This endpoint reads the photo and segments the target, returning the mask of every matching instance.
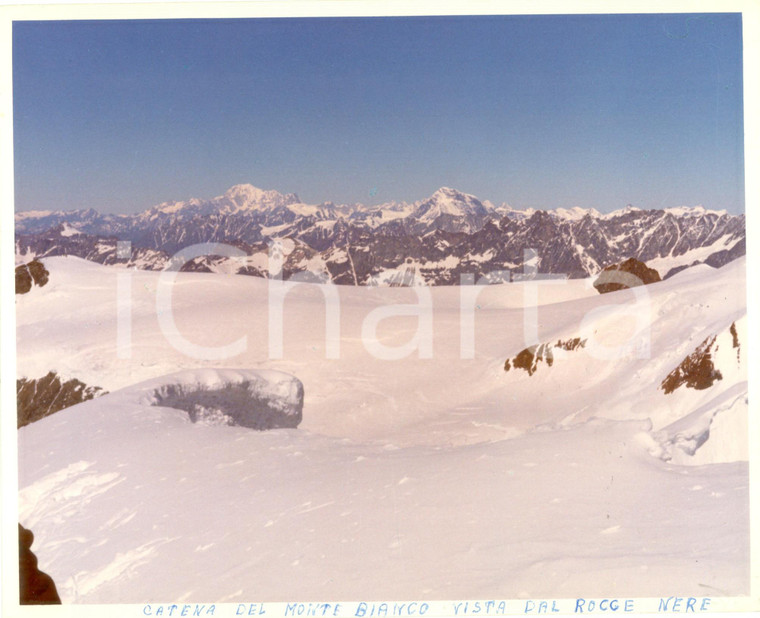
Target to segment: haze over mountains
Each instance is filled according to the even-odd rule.
[[[302,203],[298,196],[241,184],[212,199],[166,202],[134,215],[102,214],[92,209],[72,211],[29,211],[16,213],[17,255],[30,256],[73,255],[106,264],[119,263],[152,270],[165,268],[174,252],[194,244],[207,242],[233,244],[246,257],[203,256],[182,265],[182,270],[222,272],[270,276],[267,253],[273,239],[285,239],[282,275],[286,280],[299,272],[304,279],[354,285],[458,284],[464,273],[497,281],[519,279],[526,267],[526,249],[535,249],[538,259],[529,265],[541,272],[581,278],[598,273],[604,267],[630,257],[649,263],[665,278],[688,266],[703,262],[717,268],[745,253],[745,216],[695,207],[643,210],[630,206],[603,215],[595,209],[518,210],[444,187],[426,199],[414,203],[392,202],[376,206]],[[129,251],[116,252],[118,240],[131,242]]]

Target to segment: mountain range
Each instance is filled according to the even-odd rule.
[[[104,264],[119,264],[150,270],[164,269],[178,250],[199,243],[223,243],[235,246],[241,257],[228,257],[211,253],[181,264],[181,270],[272,276],[353,285],[458,285],[465,274],[490,281],[514,280],[538,272],[582,278],[594,275],[607,266],[632,257],[647,263],[664,279],[689,266],[704,263],[717,268],[745,254],[745,217],[695,206],[646,211],[630,206],[603,215],[595,209],[517,210],[504,203],[500,206],[445,186],[426,199],[414,203],[390,202],[376,206],[303,203],[294,193],[284,194],[243,183],[212,199],[166,202],[136,214],[102,214],[95,210],[18,212],[15,217],[17,261],[55,255],[73,255]],[[270,272],[268,254],[272,241],[281,241],[283,260],[281,272]]]

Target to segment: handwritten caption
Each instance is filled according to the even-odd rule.
[[[707,597],[662,597],[653,601],[647,600],[616,598],[594,599],[577,598],[570,600],[505,600],[426,602],[290,603],[267,604],[263,603],[211,604],[150,604],[142,606],[142,615],[149,616],[187,617],[196,616],[260,616],[292,618],[370,618],[439,616],[470,617],[514,615],[589,614],[589,615],[638,613],[643,612],[672,613],[702,613],[710,610],[711,599]]]

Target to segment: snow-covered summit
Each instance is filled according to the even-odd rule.
[[[249,212],[266,212],[301,202],[296,194],[283,194],[274,190],[264,190],[249,184],[239,184],[233,186],[223,194],[208,200],[194,198],[184,201],[175,201],[165,202],[144,211],[135,217],[144,220],[152,220],[168,216],[183,218],[198,216],[222,214],[233,214]]]
[[[426,199],[419,202],[409,217],[420,231],[426,232],[433,228],[438,228],[454,232],[462,232],[471,233],[482,227],[490,213],[484,204],[475,196],[458,191],[449,187],[442,187]]]
[[[510,218],[518,220],[528,219],[538,212],[546,213],[552,218],[557,220],[577,222],[588,216],[592,218],[599,218],[603,216],[599,211],[594,208],[584,208],[577,206],[569,208],[543,209],[538,209],[530,207],[525,209],[516,209],[504,203],[496,210],[500,213]]]
[[[273,190],[263,190],[250,184],[236,184],[226,191],[224,195],[214,199],[222,201],[225,198],[231,201],[241,209],[270,209],[288,205],[300,203],[300,200],[297,195],[293,193],[283,194]]]
[[[553,213],[557,217],[564,220],[577,221],[587,216],[591,216],[593,218],[597,218],[601,216],[600,212],[594,208],[584,208],[576,206],[568,209],[564,208],[558,208],[548,212]]]
[[[419,216],[421,220],[431,219],[444,214],[455,216],[482,215],[487,214],[487,210],[481,201],[473,195],[464,193],[449,187],[441,187],[427,199],[422,202],[418,208],[415,214]]]
[[[718,210],[706,209],[703,205],[691,206],[685,206],[666,208],[665,212],[678,217],[696,217],[708,215],[723,216],[728,214],[725,209]]]
[[[47,217],[54,214],[62,214],[64,211],[42,210],[29,210],[25,211],[20,211],[15,213],[15,221],[22,221],[26,219],[34,219],[38,218]]]
[[[642,209],[634,206],[628,203],[624,208],[615,210],[605,214],[601,215],[601,218],[609,220],[625,215],[633,213],[637,213],[642,212]]]

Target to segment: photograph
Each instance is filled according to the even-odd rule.
[[[99,615],[105,604],[128,616],[462,616],[687,613],[760,610],[760,591],[753,570],[750,457],[757,447],[756,393],[749,394],[750,341],[757,328],[749,316],[745,159],[748,27],[759,11],[669,12],[573,12],[510,10],[510,3],[390,11],[375,3],[282,3],[178,4],[176,11],[145,4],[8,11],[7,79],[3,86],[3,287],[3,604],[21,615],[28,605],[57,605],[70,616]]]

